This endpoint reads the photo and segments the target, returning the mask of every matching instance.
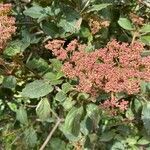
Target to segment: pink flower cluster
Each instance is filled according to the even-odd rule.
[[[115,98],[111,98],[109,101],[109,99],[103,102],[105,103],[101,104],[101,107],[105,110],[107,110],[105,111],[111,114],[109,115],[116,115],[117,114],[117,110],[120,110],[122,112],[126,110],[127,110],[128,106],[128,101],[126,101],[123,99],[119,101],[118,100],[118,99],[114,97]]]
[[[75,39],[65,47],[64,45],[64,41],[60,40],[54,40],[49,42],[46,46],[46,48],[51,50],[55,56],[64,61],[64,64],[62,69],[65,74],[67,78],[74,78],[78,79],[79,83],[76,87],[78,91],[89,93],[93,96],[97,96],[100,91],[104,91],[108,93],[111,92],[117,93],[118,92],[124,92],[128,94],[134,94],[140,92],[140,84],[142,80],[150,81],[150,57],[141,57],[141,53],[143,50],[143,44],[137,41],[132,44],[116,42],[118,41],[113,40],[107,44],[105,48],[98,49],[92,52],[86,52],[86,46],[78,43]]]
[[[13,17],[9,17],[8,15],[11,10],[11,4],[0,4],[0,51],[5,47],[7,42],[11,37],[12,34],[15,33],[16,29],[15,25],[14,27],[15,22],[15,18]]]

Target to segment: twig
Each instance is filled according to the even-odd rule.
[[[133,37],[131,43],[131,45],[133,45],[135,40],[138,35],[138,33],[136,32],[134,32]]]
[[[28,57],[26,61],[26,65],[28,63],[33,54],[32,52],[31,52]]]
[[[114,100],[115,98],[114,92],[111,92],[111,100]]]
[[[23,134],[22,132],[21,134],[16,137],[12,142],[10,145],[12,146]]]
[[[57,119],[57,121],[55,125],[51,131],[50,132],[46,139],[42,145],[39,150],[44,150],[44,149],[50,140],[53,134],[61,122],[62,120],[61,119]]]
[[[81,11],[80,10],[80,15],[82,13],[89,4],[90,2],[90,0],[88,0],[85,4]]]
[[[57,114],[52,110],[54,109],[51,109],[52,114],[58,119],[56,120],[60,120],[60,119]]]
[[[32,108],[36,108],[37,106],[38,105],[33,105],[25,104],[26,107]]]

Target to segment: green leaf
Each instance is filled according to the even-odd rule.
[[[131,22],[126,18],[121,18],[118,20],[118,24],[123,28],[127,30],[134,30],[134,28]]]
[[[87,117],[88,116],[92,119],[94,124],[96,125],[94,126],[97,126],[100,120],[100,111],[99,107],[94,104],[88,104],[86,108],[87,113]]]
[[[145,24],[140,30],[140,32],[147,33],[149,33],[150,31],[150,24]]]
[[[44,32],[45,33],[50,36],[52,37],[50,38],[55,38],[59,37],[59,30],[60,30],[56,25],[55,23],[51,22],[42,22],[41,27]]]
[[[24,50],[28,47],[31,45],[29,44],[35,44],[39,42],[41,38],[42,37],[36,37],[36,35],[34,34],[29,33],[28,29],[23,29],[22,31],[21,29],[22,39],[22,44],[21,49]]]
[[[136,113],[139,113],[142,109],[142,103],[140,99],[134,99],[133,103],[133,107]]]
[[[53,73],[55,72],[49,72],[47,73],[42,77],[45,79],[49,80],[51,85],[54,85],[61,84],[63,80],[58,80],[62,77],[60,74],[59,76],[57,72]]]
[[[140,85],[141,93],[144,94],[147,92],[148,84],[148,82],[142,81]]]
[[[111,147],[111,150],[125,150],[125,147],[123,143],[117,141],[115,142],[114,143]]]
[[[27,62],[29,63],[26,64],[30,69],[35,70],[42,73],[48,70],[49,69],[49,65],[48,64],[44,59],[40,58],[34,58],[31,60]]]
[[[140,145],[146,145],[150,143],[150,140],[143,137],[139,140],[138,140],[137,144]]]
[[[69,110],[74,106],[76,102],[71,99],[73,98],[70,97],[66,99],[62,104],[62,106],[63,106],[65,110]]]
[[[5,49],[3,54],[7,57],[11,57],[16,55],[21,52],[22,48],[21,50],[22,42],[18,40],[14,41],[13,41],[9,43]]]
[[[36,80],[26,85],[24,89],[22,91],[21,95],[24,97],[35,98],[39,98],[44,96],[48,94],[53,91],[53,87],[47,82],[43,80]]]
[[[144,35],[146,36],[141,36],[140,39],[144,44],[149,45],[150,45],[150,35]]]
[[[66,94],[61,91],[57,93],[55,97],[55,98],[57,101],[62,102],[66,100],[67,96]]]
[[[59,14],[61,10],[59,10],[61,9],[56,6],[53,6],[56,8],[54,9],[51,7],[46,7],[45,10],[47,14],[51,16],[55,16]]]
[[[84,135],[88,135],[90,132],[98,127],[98,124],[100,120],[100,110],[98,106],[94,104],[90,103],[92,104],[88,104],[86,107],[86,115],[84,119],[81,124],[81,130]]]
[[[7,88],[13,90],[15,89],[16,85],[17,82],[15,77],[10,75],[11,76],[6,76],[3,80],[2,86],[5,88]]]
[[[90,42],[93,40],[93,36],[89,29],[85,27],[82,27],[80,30],[80,34],[79,32],[80,37],[87,38],[89,43]]]
[[[33,127],[29,127],[31,128],[27,128],[24,132],[24,136],[25,142],[29,147],[34,147],[37,143],[37,134],[35,130],[34,131]]]
[[[28,123],[27,113],[23,106],[20,106],[18,110],[16,112],[16,118],[19,122],[20,121],[21,124],[23,124],[27,125]]]
[[[84,119],[81,123],[81,129],[80,129],[83,134],[86,135],[90,134],[96,127],[92,119],[86,115]]]
[[[107,142],[113,139],[115,135],[116,134],[112,131],[109,131],[107,132],[102,133],[101,137],[100,135],[100,141],[105,142]]]
[[[130,145],[135,145],[137,142],[137,136],[132,137],[134,136],[129,136],[126,140],[126,142]]]
[[[10,109],[15,112],[17,111],[17,105],[15,103],[9,102],[7,103]]]
[[[62,91],[65,93],[67,93],[73,89],[72,85],[68,83],[64,83],[63,85],[62,83]]]
[[[73,33],[77,32],[77,29],[75,27],[75,23],[77,22],[73,21],[75,22],[68,21],[65,19],[61,19],[59,23],[59,26],[63,28],[65,32],[68,32]]]
[[[70,135],[74,137],[78,137],[80,132],[80,124],[81,118],[83,114],[83,107],[78,107],[80,108],[74,107],[69,111],[69,112],[66,117],[65,122],[63,125],[63,131],[67,138],[71,138],[68,136]]]
[[[41,7],[37,5],[32,7],[31,7],[27,9],[23,12],[25,14],[23,15],[29,16],[36,19],[39,18],[42,14],[43,16],[44,9]]]
[[[50,141],[50,149],[53,150],[58,150],[58,146],[59,148],[61,144],[61,150],[66,150],[66,146],[65,148],[66,144],[63,140],[62,140],[58,138],[52,138]]]
[[[128,108],[128,111],[127,109],[125,116],[126,114],[126,116],[129,120],[133,120],[134,118],[134,114],[132,110],[130,109],[132,108]]]
[[[1,116],[5,108],[5,105],[2,99],[0,99],[0,114]]]
[[[144,125],[145,128],[149,136],[150,134],[150,102],[147,102],[143,107],[142,114],[142,118]]]
[[[49,102],[47,98],[43,98],[38,104],[36,108],[36,112],[41,121],[46,121],[50,116],[50,111],[51,111]]]
[[[89,94],[85,93],[79,93],[77,97],[77,100],[85,100],[89,98]]]
[[[111,5],[112,4],[106,3],[105,4],[101,4],[93,5],[89,8],[88,8],[86,12],[88,13],[94,11],[99,11]]]
[[[50,59],[50,61],[54,69],[58,72],[61,70],[62,66],[62,64],[60,60],[56,59]]]
[[[2,84],[4,79],[4,76],[0,75],[0,84]]]
[[[74,33],[79,31],[81,23],[82,23],[82,18],[81,18],[79,13],[70,7],[66,6],[67,7],[63,7],[63,12],[62,19],[61,17],[59,24],[58,22],[58,26],[62,28],[63,29],[65,33]]]

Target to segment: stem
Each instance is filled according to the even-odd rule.
[[[133,45],[135,40],[138,35],[138,33],[136,32],[134,32],[133,37],[131,43],[131,47]]]
[[[46,139],[42,145],[39,150],[44,150],[44,149],[50,140],[53,134],[61,122],[63,120],[59,119],[58,119],[55,125],[51,131],[50,132]]]
[[[89,4],[90,2],[90,0],[88,0],[80,12],[81,15],[82,13]]]
[[[114,92],[111,92],[111,100],[114,100],[115,97]]]
[[[60,119],[57,114],[52,110],[54,109],[51,109],[52,114],[58,119],[56,120],[60,120]]]
[[[36,108],[38,106],[36,105],[31,105],[25,104],[26,107],[32,108]]]

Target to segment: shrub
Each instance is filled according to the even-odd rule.
[[[132,150],[137,150],[141,149],[146,150],[150,149],[150,105],[149,101],[150,93],[150,54],[149,50],[150,42],[149,2],[146,0],[141,1],[133,0],[114,0],[90,0],[53,0],[49,1],[41,0],[24,0],[20,1],[10,0],[1,1],[0,8],[0,123],[0,148],[5,149],[38,149],[42,150],[46,149],[77,150],[83,149],[92,150],[114,150],[118,149],[123,150],[127,149]]]

